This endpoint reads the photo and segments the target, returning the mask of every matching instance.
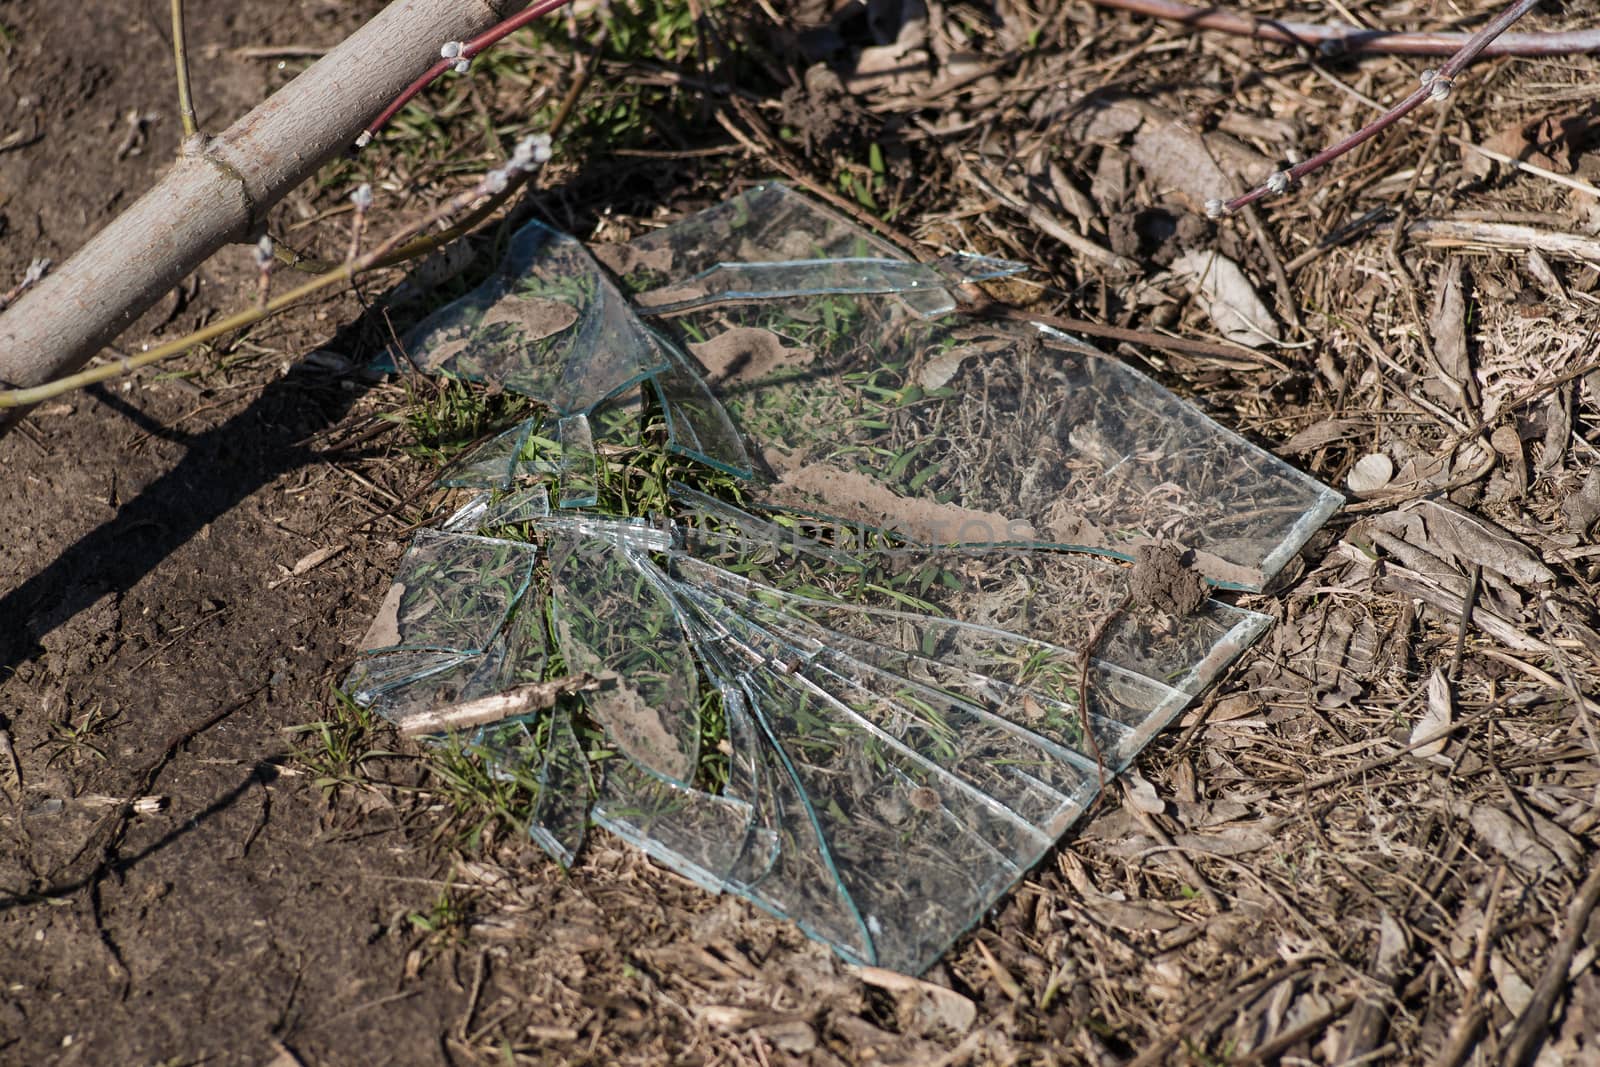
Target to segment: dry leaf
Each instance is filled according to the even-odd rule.
[[[1473,805],[1469,819],[1475,833],[1493,848],[1519,867],[1530,873],[1538,874],[1548,872],[1558,865],[1558,858],[1555,853],[1505,811],[1486,804]]]
[[[897,994],[897,1016],[904,1027],[918,1033],[928,1033],[942,1029],[958,1035],[966,1033],[976,1021],[976,1006],[972,1000],[952,989],[878,967],[862,966],[852,969],[866,984]]]
[[[1560,510],[1568,530],[1581,536],[1600,518],[1600,468],[1590,470],[1581,487],[1561,502]]]
[[[361,651],[391,648],[400,643],[399,623],[399,611],[406,589],[404,583],[395,582],[390,587],[379,607],[373,622],[357,648]]]
[[[531,343],[554,335],[570,328],[578,321],[579,310],[571,304],[519,294],[505,297],[498,301],[487,311],[476,329],[483,330],[500,323],[508,323],[518,328],[517,336],[523,343]]]
[[[1429,323],[1433,339],[1433,356],[1440,375],[1436,383],[1458,408],[1465,411],[1470,409],[1471,367],[1465,326],[1466,318],[1466,305],[1463,280],[1464,269],[1460,260],[1452,257],[1443,271]]]
[[[1244,189],[1260,185],[1274,168],[1273,162],[1235,138],[1214,131],[1203,136],[1163,109],[1138,99],[1092,100],[1068,121],[1068,134],[1077,142],[1117,142],[1130,137],[1129,155],[1140,166],[1160,193],[1177,192],[1191,210],[1202,211],[1207,200],[1214,198],[1229,199]]]
[[[1206,313],[1221,333],[1231,341],[1252,348],[1281,342],[1272,315],[1241,268],[1233,260],[1213,252],[1196,250],[1178,257],[1172,264],[1172,273],[1184,279],[1192,294],[1199,298]]]
[[[1261,850],[1272,845],[1277,840],[1273,833],[1259,825],[1234,824],[1225,826],[1208,826],[1198,832],[1174,836],[1174,843],[1188,850],[1209,853],[1221,856],[1238,856]]]
[[[1316,450],[1327,445],[1355,435],[1363,430],[1363,424],[1355,420],[1331,419],[1320,420],[1304,428],[1275,450],[1282,455],[1302,455]]]
[[[1464,575],[1476,564],[1525,588],[1542,588],[1554,583],[1556,575],[1539,560],[1533,550],[1513,533],[1485,518],[1444,501],[1424,500],[1396,511],[1374,516],[1373,526],[1458,567]]]
[[[1387,487],[1394,478],[1394,462],[1384,453],[1369,453],[1357,461],[1352,468],[1347,478],[1347,485],[1350,491],[1359,495],[1372,493]]]
[[[1148,814],[1161,814],[1165,809],[1165,803],[1158,795],[1153,785],[1136,772],[1130,770],[1124,774],[1125,800],[1135,808]]]
[[[753,327],[732,327],[703,342],[690,342],[689,348],[706,370],[708,379],[717,384],[748,384],[762,381],[781,369],[797,369],[811,365],[816,354],[810,349],[801,346],[787,347],[783,338],[769,330]]]
[[[1427,702],[1424,712],[1414,725],[1410,738],[1412,744],[1421,739],[1438,735],[1453,723],[1453,702],[1448,681],[1442,669],[1436,668],[1427,682]],[[1413,749],[1412,754],[1417,758],[1449,766],[1452,761],[1443,755],[1448,740],[1448,736],[1438,736],[1434,740]]]

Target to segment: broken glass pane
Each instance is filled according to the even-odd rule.
[[[425,530],[419,531],[400,563],[394,579],[360,647],[362,652],[419,651],[474,655],[484,652],[528,587],[536,549],[528,543]]]
[[[683,313],[661,321],[706,368],[708,382],[741,431],[762,444],[774,476],[766,497],[773,504],[884,529],[917,544],[1029,545],[1089,549],[1125,557],[1137,546],[1164,536],[1194,550],[1197,569],[1222,585],[1258,590],[1339,504],[1340,497],[1227,430],[1124,364],[1031,328],[922,319],[901,304],[878,296],[837,295],[758,300]],[[759,213],[723,206],[639,239],[633,257],[695,261],[692,241],[717,238],[723,250],[782,241]],[[817,242],[803,232],[794,250]]]
[[[1212,600],[1187,608],[1203,592],[1180,551],[1216,584],[1259,589],[1337,505],[1337,496],[1219,426],[1133,370],[1054,332],[951,316],[957,282],[1009,273],[1016,265],[960,256],[920,265],[843,217],[771,184],[600,255],[662,332],[648,330],[576,242],[530,226],[494,278],[419,328],[426,365],[528,391],[556,409],[553,427],[534,419],[480,446],[452,468],[448,483],[489,489],[447,520],[450,529],[539,537],[550,548],[550,592],[497,598],[467,579],[486,565],[460,545],[405,563],[348,685],[358,698],[392,716],[562,673],[595,675],[599,688],[478,735],[497,772],[537,782],[531,833],[562,863],[572,863],[591,810],[596,820],[702,886],[738,892],[856,960],[914,971],[926,967],[1029,869],[1091,801],[1099,787],[1264,630],[1267,618]],[[648,448],[664,435],[669,449],[757,484],[758,515],[675,485],[671,524],[550,511],[549,481],[560,508],[594,506],[602,472],[594,445]],[[1165,578],[1146,545],[1178,545]]]
[[[587,756],[572,724],[570,712],[559,703],[550,713],[548,720],[548,735],[540,774],[538,795],[530,827],[530,835],[547,853],[569,868],[574,862],[584,836],[594,791]]]
[[[402,348],[418,368],[485,382],[543,401],[561,414],[580,414],[661,367],[662,359],[625,300],[580,242],[534,221],[519,229],[497,271],[474,291],[431,314],[407,335]]]
[[[525,420],[457,457],[442,473],[435,484],[446,487],[505,489],[512,485],[528,438],[538,424],[538,420]]]
[[[616,677],[601,689],[583,694],[585,707],[623,753],[660,776],[685,787],[693,780],[699,753],[699,686],[689,646],[673,603],[658,585],[631,563],[619,540],[557,534],[550,538],[551,616],[558,646],[569,671]]]
[[[752,464],[739,433],[720,403],[713,395],[700,373],[670,341],[662,338],[659,345],[669,358],[669,367],[653,377],[667,424],[669,448],[737,477],[747,479],[753,476]]]
[[[904,294],[936,290],[947,284],[991,279],[1026,271],[1022,264],[980,256],[955,255],[927,264],[895,258],[856,257],[804,259],[782,262],[722,262],[692,277],[635,294],[634,301],[645,314],[660,315],[735,301],[844,294]],[[945,310],[955,310],[953,300]]]
[[[560,453],[555,467],[559,480],[558,505],[563,508],[578,508],[591,507],[596,503],[599,479],[598,463],[588,419],[582,414],[562,418],[558,423],[556,444]]]

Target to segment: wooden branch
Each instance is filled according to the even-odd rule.
[[[395,0],[368,24],[217,137],[197,145],[181,156],[157,185],[0,315],[0,382],[10,387],[31,387],[75,371],[226,242],[247,240],[264,226],[269,209],[334,155],[349,148],[366,123],[436,59],[441,42],[472,36],[502,20],[521,0]],[[27,409],[17,409],[0,417],[0,436],[19,421]]]
[[[522,685],[504,692],[435,709],[406,719],[399,727],[399,733],[409,737],[437,734],[500,722],[513,717],[553,707],[561,695],[596,690],[607,680],[586,674],[579,675]]]

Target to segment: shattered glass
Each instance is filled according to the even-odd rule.
[[[682,314],[665,321],[702,363],[731,419],[762,446],[768,469],[764,499],[772,505],[883,529],[919,545],[1006,545],[1085,549],[1127,558],[1133,547],[1167,537],[1193,549],[1200,572],[1232,588],[1260,589],[1338,505],[1341,499],[1118,361],[1056,337],[999,324],[929,322],[877,297],[832,296],[764,301]]]
[[[484,653],[528,587],[536,549],[528,543],[421,529],[403,558],[359,650],[365,654],[406,651],[433,652],[470,656]]]
[[[531,837],[564,865],[574,862],[590,819],[705,888],[740,894],[854,960],[914,973],[925,969],[1052,848],[1115,774],[1267,629],[1269,618],[1213,599],[1175,613],[1141,593],[1127,562],[1142,545],[1175,543],[1212,586],[1260,590],[1331,513],[1340,497],[1225,429],[1136,371],[1056,332],[960,316],[954,287],[1014,272],[1016,264],[960,254],[924,264],[780,185],[765,185],[597,256],[622,280],[618,290],[576,242],[534,225],[520,232],[498,274],[412,331],[410,355],[423,366],[530,393],[550,410],[482,443],[448,469],[440,484],[481,491],[409,550],[344,687],[353,699],[395,720],[557,676],[590,680],[551,709],[475,730],[474,739],[492,772],[527,785]],[[666,514],[628,519],[601,476],[599,449],[645,448],[650,442],[739,481],[744,506],[674,482]]]
[[[634,301],[644,314],[659,315],[735,301],[848,294],[907,294],[938,289],[943,286],[997,278],[1026,271],[1022,264],[981,256],[955,255],[927,264],[889,258],[859,257],[811,259],[760,263],[720,263],[688,279],[634,294]],[[954,310],[953,301],[946,310]]]
[[[662,367],[661,356],[626,300],[581,243],[534,220],[518,231],[497,271],[473,291],[433,313],[410,331],[401,343],[402,359],[422,370],[490,383],[544,402],[561,415],[585,414],[595,405]]]
[[[563,508],[580,508],[591,507],[596,503],[599,479],[598,460],[588,419],[582,414],[562,418],[559,422],[555,444],[555,473],[559,486],[558,505]]]
[[[699,719],[699,685],[682,620],[660,585],[631,564],[621,538],[558,536],[550,543],[551,616],[556,642],[570,671],[614,676],[614,683],[582,697],[590,715],[629,758],[667,781],[686,786],[692,781],[698,757]]]

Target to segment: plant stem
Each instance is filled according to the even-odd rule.
[[[472,189],[456,195],[422,219],[399,230],[369,252],[268,301],[219,320],[200,330],[136,355],[29,388],[0,390],[0,410],[33,405],[73,390],[123,375],[137,369],[184,353],[223,334],[251,325],[325,288],[351,281],[357,274],[373,268],[411,236],[490,195],[489,189],[481,182]]]
[[[573,0],[539,0],[526,9],[500,23],[464,44],[458,55],[438,61],[404,90],[367,126],[356,142],[356,148],[364,147],[406,104],[446,71],[452,69],[460,60],[469,60],[517,30],[522,28],[542,16],[566,6]]]
[[[1230,214],[1272,193],[1281,193],[1304,176],[1345,154],[1381,133],[1429,99],[1436,99],[1443,104],[1448,98],[1452,81],[1457,74],[1479,57],[1490,44],[1537,4],[1540,0],[1516,0],[1493,20],[1474,34],[1436,71],[1425,71],[1417,89],[1383,115],[1347,138],[1284,171],[1273,174],[1266,184],[1228,202],[1208,204],[1208,211],[1214,214]]]
[[[185,141],[199,132],[192,100],[186,48],[183,0],[171,0],[172,35],[181,124]]]
[[[430,253],[470,231],[518,192],[530,177],[520,173],[513,177],[506,189],[487,198],[465,217],[447,229],[420,236],[394,249],[372,265],[370,269],[380,269],[397,265]],[[598,63],[598,57],[579,64],[573,81],[546,130],[551,138],[558,136],[590,82]],[[336,265],[328,261],[300,259],[284,252],[280,259],[292,269],[306,273],[320,274],[334,269]],[[604,40],[607,32],[602,28],[600,40]]]
[[[1452,55],[1468,40],[1466,33],[1388,32],[1336,24],[1328,25],[1262,18],[1206,7],[1198,7],[1176,0],[1092,0],[1098,5],[1183,24],[1192,28],[1311,48],[1326,55],[1379,54]],[[1600,51],[1600,29],[1589,29],[1540,33],[1508,34],[1486,47],[1484,56],[1556,56]]]

